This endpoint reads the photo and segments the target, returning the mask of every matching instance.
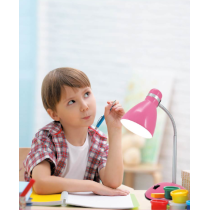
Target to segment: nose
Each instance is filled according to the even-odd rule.
[[[81,105],[81,109],[79,109],[83,112],[88,110],[89,109],[88,104],[84,101],[82,101]]]

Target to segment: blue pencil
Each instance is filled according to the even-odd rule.
[[[100,117],[98,121],[95,129],[99,128],[100,124],[101,125],[105,118],[104,115]],[[112,107],[110,108],[110,112],[113,106],[114,106],[116,101],[116,99],[113,103]]]

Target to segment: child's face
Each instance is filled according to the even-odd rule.
[[[96,103],[95,98],[90,87],[80,88],[76,88],[72,89],[72,88],[68,86],[64,86],[64,88],[62,91],[61,99],[59,103],[57,104],[56,108],[56,112],[58,119],[59,117],[58,121],[60,121],[63,126],[70,127],[86,127],[92,125],[94,121],[96,113]]]

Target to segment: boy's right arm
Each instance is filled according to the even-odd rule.
[[[75,192],[84,192],[91,191],[96,194],[103,195],[128,195],[129,191],[126,190],[114,189],[107,187],[101,184],[91,180],[83,180],[69,179],[51,175],[50,163],[45,160],[40,163],[40,164],[36,165],[32,171],[32,178],[36,181],[33,186],[34,190],[37,194],[48,194],[61,193],[62,191]]]

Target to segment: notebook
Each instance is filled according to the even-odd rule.
[[[19,181],[19,193],[22,193],[24,189],[25,189],[29,182]],[[30,202],[30,196],[32,192],[32,189],[30,189],[28,193],[27,193],[25,197],[26,197],[26,202],[27,200],[29,204]]]
[[[56,205],[67,206],[67,205],[84,207],[97,208],[118,209],[126,209],[135,208],[139,206],[139,204],[134,194],[130,194],[126,196],[105,196],[97,195],[92,192],[80,192],[68,193],[67,191],[63,191],[61,194],[43,195],[39,195],[37,194],[33,191],[30,197],[32,205],[43,206],[47,205],[48,206],[52,206]]]

